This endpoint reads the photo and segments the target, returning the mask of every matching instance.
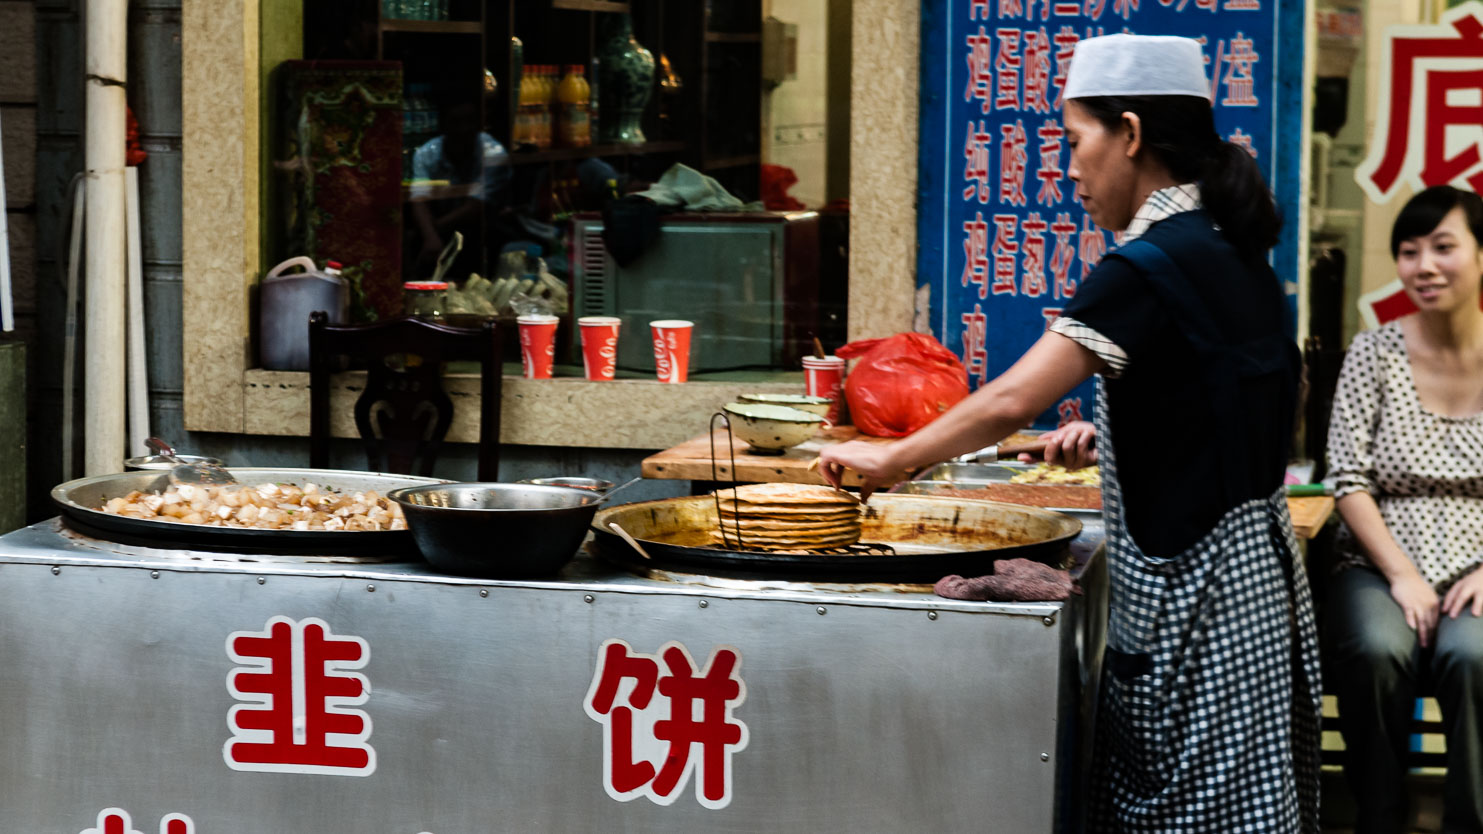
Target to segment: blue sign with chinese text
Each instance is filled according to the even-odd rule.
[[[1082,38],[1118,32],[1192,37],[1203,43],[1218,132],[1251,152],[1274,190],[1286,222],[1272,262],[1294,302],[1298,276],[1297,227],[1301,141],[1303,4],[1254,0],[923,0],[921,115],[918,208],[918,317],[927,316],[933,334],[962,358],[974,388],[1002,373],[1043,334],[1103,255],[1116,245],[1113,235],[1096,227],[1081,207],[1065,171],[1069,157],[1060,112],[1062,90],[1074,45]],[[1087,382],[1036,421],[1040,428],[1091,417],[1092,387]]]

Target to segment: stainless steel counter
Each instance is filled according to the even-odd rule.
[[[840,585],[628,574],[583,556],[550,581],[501,582],[438,575],[419,562],[229,555],[122,546],[75,535],[53,520],[0,537],[0,679],[11,727],[0,736],[5,831],[106,831],[107,814],[128,813],[132,830],[170,834],[471,834],[492,831],[1044,831],[1073,830],[1084,714],[1100,664],[1106,569],[1095,555],[1078,567],[1084,594],[1064,603],[995,604],[941,599],[922,586]],[[1076,550],[1086,556],[1097,542],[1085,537]]]

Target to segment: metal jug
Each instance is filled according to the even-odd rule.
[[[310,366],[308,318],[313,311],[326,311],[330,323],[341,324],[347,321],[349,295],[347,282],[339,276],[338,263],[330,261],[322,272],[309,257],[299,256],[280,263],[267,273],[260,286],[259,351],[260,367],[271,370],[308,371]],[[284,273],[293,267],[302,267],[302,272]]]

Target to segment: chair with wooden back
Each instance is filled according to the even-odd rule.
[[[500,344],[494,320],[488,319],[478,328],[453,327],[410,317],[359,326],[329,324],[325,312],[314,312],[310,318],[311,397],[311,467],[328,467],[330,439],[330,380],[340,356],[366,364],[366,385],[354,405],[355,425],[364,444],[369,470],[429,476],[453,418],[453,404],[442,383],[443,364],[451,360],[476,361],[481,365],[478,471],[480,481],[495,481],[498,476],[502,369]]]

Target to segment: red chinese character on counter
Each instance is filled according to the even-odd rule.
[[[1261,11],[1261,0],[1226,0],[1223,6],[1223,10],[1228,11]]]
[[[1037,203],[1049,206],[1054,206],[1062,201],[1063,196],[1059,183],[1063,176],[1063,172],[1059,165],[1059,157],[1061,150],[1061,141],[1065,134],[1063,129],[1055,120],[1046,120],[1036,132],[1042,142],[1039,147],[1040,157],[1040,165],[1037,171],[1037,177],[1041,183],[1037,196]]]
[[[975,220],[964,221],[963,228],[964,233],[965,267],[961,277],[961,286],[977,285],[979,298],[987,297],[989,244],[988,237],[988,225],[983,219],[981,212],[975,212]]]
[[[368,714],[348,707],[365,703],[371,690],[365,676],[345,671],[365,667],[370,654],[367,642],[359,637],[333,635],[327,623],[314,617],[296,621],[280,615],[269,620],[263,632],[234,632],[227,638],[226,649],[232,660],[241,664],[228,675],[228,689],[236,700],[248,702],[231,707],[227,721],[234,735],[223,745],[223,757],[233,770],[363,776],[372,774],[376,768],[375,750],[367,743],[372,727]]]
[[[1063,313],[1063,308],[1057,307],[1046,307],[1042,309],[1042,314],[1045,330],[1048,331],[1051,326]]]
[[[962,362],[969,377],[977,375],[979,385],[985,384],[987,375],[987,362],[986,339],[987,319],[979,304],[975,303],[973,313],[961,313],[961,321],[964,327],[962,336],[963,348]]]
[[[962,196],[964,200],[974,199],[975,193],[980,204],[988,204],[992,191],[990,184],[990,149],[993,138],[991,134],[985,130],[984,122],[980,120],[975,131],[974,123],[969,121],[966,132],[964,182],[969,184],[963,189]]]
[[[1044,258],[1045,243],[1044,234],[1047,229],[1047,225],[1038,212],[1032,212],[1026,218],[1021,227],[1024,232],[1021,291],[1024,296],[1035,298],[1047,293]]]
[[[1220,103],[1226,106],[1255,107],[1260,105],[1255,93],[1255,84],[1251,66],[1260,60],[1260,56],[1254,49],[1254,40],[1244,37],[1239,30],[1229,43],[1230,49],[1224,60],[1229,66],[1225,74],[1226,95]]]
[[[1022,110],[1020,87],[1020,71],[1022,60],[1019,53],[1021,30],[1001,28],[996,30],[999,44],[995,65],[995,69],[998,74],[997,94],[995,100],[995,109]]]
[[[994,268],[994,277],[992,291],[994,295],[1008,294],[1013,296],[1017,293],[1015,281],[1017,253],[1020,249],[1016,234],[1018,215],[993,215],[996,230],[993,246]]]
[[[1072,221],[1069,213],[1063,212],[1057,214],[1050,228],[1056,240],[1050,267],[1054,277],[1054,297],[1060,299],[1074,297],[1078,281],[1070,277],[1070,271],[1076,252],[1071,240],[1078,230],[1076,223]]]
[[[1473,190],[1483,192],[1483,173],[1476,127],[1483,119],[1483,48],[1483,20],[1473,13],[1475,6],[1466,4],[1446,11],[1439,25],[1395,27],[1389,35],[1381,84],[1382,103],[1368,155],[1356,170],[1355,178],[1373,201],[1383,203],[1391,198],[1403,180],[1416,190],[1463,179]],[[1448,148],[1448,134],[1468,137],[1461,147]]]
[[[129,814],[120,808],[108,808],[100,812],[97,818],[96,827],[84,830],[81,834],[141,834],[132,828],[132,822]],[[160,834],[195,834],[194,824],[189,816],[173,813],[161,819],[159,830]]]
[[[1028,30],[1024,33],[1025,41],[1024,64],[1024,105],[1026,109],[1041,113],[1048,113],[1052,109],[1047,96],[1051,77],[1050,64],[1050,53],[1051,43],[1045,28],[1038,31]]]
[[[1099,20],[1105,8],[1105,0],[1083,0],[1082,7],[1082,15],[1093,20]],[[1102,34],[1099,30],[1098,35]]]
[[[972,21],[978,19],[986,20],[990,19],[990,0],[971,0],[969,20]]]
[[[1058,110],[1063,104],[1064,88],[1071,59],[1079,39],[1074,29],[1070,26],[1062,26],[1054,37],[1056,69],[1053,79],[1056,89],[1056,96],[1053,107]]]
[[[598,664],[583,706],[587,715],[604,726],[604,789],[615,800],[628,801],[644,795],[660,806],[674,803],[694,771],[697,799],[704,808],[725,808],[733,798],[731,756],[747,746],[747,726],[732,715],[745,699],[745,686],[739,674],[740,651],[725,645],[713,650],[703,671],[698,670],[683,644],[667,642],[657,655],[636,654],[626,642],[614,639],[602,643]],[[620,701],[623,682],[634,681]]]
[[[1027,165],[1027,152],[1026,147],[1028,139],[1023,126],[1023,120],[1017,120],[1014,124],[1000,125],[1003,136],[1001,144],[999,191],[999,201],[1006,204],[1024,206],[1027,202],[1024,190],[1024,183]]]
[[[1064,399],[1057,407],[1059,416],[1058,427],[1082,420],[1082,401],[1080,397]]]
[[[998,0],[998,15],[1000,18],[1017,17],[1024,13],[1023,0]],[[1031,0],[1032,5],[1035,0]]]
[[[1237,127],[1232,134],[1227,137],[1227,140],[1243,148],[1254,158],[1258,157],[1258,153],[1253,144],[1252,137]]]
[[[1139,0],[1114,0],[1114,14],[1120,14],[1126,20],[1130,19],[1131,14],[1139,9]]]
[[[977,35],[967,35],[968,80],[964,95],[964,101],[972,101],[975,97],[981,100],[981,112],[985,114],[991,112],[992,58],[992,38],[986,32],[984,27],[980,26]]]
[[[1082,260],[1082,279],[1085,279],[1107,251],[1107,244],[1103,232],[1092,223],[1089,216],[1084,215],[1082,221],[1082,228],[1079,235],[1079,253]]]

